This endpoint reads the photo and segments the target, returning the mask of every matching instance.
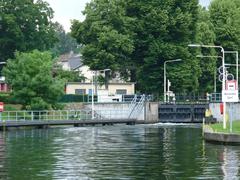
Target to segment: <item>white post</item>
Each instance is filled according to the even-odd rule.
[[[166,60],[164,63],[164,103],[166,103]]]
[[[176,59],[174,60],[168,60],[164,62],[164,103],[166,103],[166,63],[171,62],[169,63],[174,62],[182,61],[182,59]]]
[[[239,58],[238,60],[239,57],[238,56],[238,51],[236,51],[236,62],[237,66],[236,64],[237,68],[236,66],[237,70],[236,69],[237,73],[236,71],[237,79],[236,77],[237,81],[237,91],[238,89],[238,78],[239,80],[238,73],[238,68],[239,70],[238,63]]]
[[[223,48],[221,46],[220,49],[221,47],[222,56],[222,60],[223,74],[222,89],[222,91],[225,91],[226,87],[225,83],[226,81],[226,76],[225,61],[225,53]],[[223,102],[223,107],[224,105],[223,110],[223,129],[226,129],[226,104],[227,106],[226,102]],[[223,93],[222,94],[223,96]]]
[[[94,119],[94,74],[92,77],[92,92],[91,96],[92,94],[92,100],[91,98],[92,102],[92,119]]]
[[[216,69],[215,67],[214,76],[214,92],[215,94],[217,90],[216,87]]]

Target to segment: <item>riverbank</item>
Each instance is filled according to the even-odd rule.
[[[223,123],[218,123],[209,125],[212,129],[214,132],[230,133],[239,134],[240,136],[240,121],[233,121],[232,128],[232,133],[230,130],[230,126],[228,122],[227,125],[226,129],[223,129]]]
[[[203,128],[203,135],[205,140],[219,143],[230,144],[240,144],[240,121],[235,121],[233,122],[232,131],[230,131],[230,127],[228,124],[226,129],[223,129],[223,124],[221,123],[214,124],[208,125],[204,125]]]

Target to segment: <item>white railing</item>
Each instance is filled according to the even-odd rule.
[[[5,111],[1,113],[0,117],[0,121],[42,121],[61,120],[91,120],[92,118],[92,111],[90,110],[60,110],[58,111]],[[126,119],[126,115],[128,111],[120,110],[119,111],[115,110],[97,110],[99,111],[95,112],[95,116],[94,116],[96,120],[101,119],[113,119],[111,120],[118,119]]]
[[[137,102],[137,98],[135,102],[134,101],[132,105],[131,103],[130,109],[131,107],[130,112],[128,118],[136,118],[137,120],[138,116],[140,116],[142,113],[143,108],[144,110],[145,97],[146,99],[145,95],[142,95],[140,100]]]

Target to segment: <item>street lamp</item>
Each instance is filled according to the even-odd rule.
[[[182,59],[177,59],[173,60],[168,60],[164,62],[164,103],[166,103],[166,64],[169,63],[175,62],[182,61]]]
[[[100,71],[98,72],[103,72],[105,75],[105,72],[110,71],[112,70],[110,69],[105,69],[101,70],[95,70],[95,77],[96,75],[95,80],[95,90],[96,94],[95,92],[96,96],[98,93],[98,87],[97,89],[98,84],[96,78],[98,74],[97,72]]]
[[[239,62],[239,61],[238,57],[239,59],[238,55],[238,51],[225,51],[225,54],[235,54],[236,56],[236,73],[237,87],[238,90],[238,74],[239,64],[238,66]]]
[[[195,57],[202,58],[221,58],[222,60],[222,56],[208,56],[198,55]],[[216,70],[215,68],[214,75],[214,93],[216,93]],[[226,65],[226,64],[225,63],[225,65]]]
[[[211,48],[221,49],[222,54],[221,58],[222,56],[222,60],[223,74],[222,89],[223,92],[225,89],[225,52],[223,47],[222,46],[208,45],[193,44],[189,44],[188,47],[196,47]],[[223,128],[226,129],[226,116],[225,118],[226,114],[226,102],[223,102],[224,106],[223,113]]]
[[[92,72],[92,90],[91,94],[92,98],[91,100],[92,110],[92,119],[94,119],[94,74],[96,73]]]
[[[94,116],[94,95],[96,94],[97,96],[97,80],[96,79],[97,71],[92,71],[92,100],[91,98],[92,102],[91,100],[92,110],[92,119],[96,118]],[[105,74],[106,71],[111,71],[111,69],[105,69],[101,70],[97,70],[101,72],[102,70]],[[95,94],[94,91],[94,82],[95,84]]]

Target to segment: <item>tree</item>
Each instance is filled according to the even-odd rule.
[[[223,46],[226,50],[240,50],[240,40],[239,42],[240,36],[240,1],[238,0],[213,0],[211,4],[209,9],[210,13],[211,23],[213,24],[215,33],[216,35],[216,39],[215,44]]]
[[[91,69],[96,70],[109,68],[113,71],[117,70],[123,74],[126,72],[126,67],[128,67],[130,61],[129,56],[133,51],[134,48],[131,29],[128,28],[132,22],[132,18],[126,16],[126,9],[125,11],[126,2],[123,0],[117,1],[113,0],[109,1],[103,0],[94,0],[88,4],[84,12],[86,18],[84,22],[80,22],[75,20],[72,25],[72,35],[77,39],[78,43],[83,44],[82,51],[83,59],[83,63],[91,67]],[[127,76],[125,73],[125,78]]]
[[[168,76],[171,80],[173,85],[172,89],[176,92],[191,91],[196,91],[198,87],[199,67],[194,56],[191,55],[187,47],[188,44],[193,41],[195,37],[198,5],[198,1],[191,1],[187,2],[179,0],[163,1],[152,0],[146,2],[129,0],[129,4],[127,8],[128,15],[135,19],[134,36],[135,41],[134,48],[131,58],[136,67],[141,67],[136,69],[136,78],[139,82],[140,87],[144,92],[157,94],[163,92],[163,65],[166,60],[182,58],[183,62],[180,64],[171,64],[172,70],[168,70]]]
[[[1,23],[0,32],[0,61],[5,61],[9,58],[13,58],[15,51],[27,52],[34,49],[43,50],[49,50],[50,47],[52,47],[56,40],[55,34],[51,20],[53,17],[53,10],[49,6],[49,4],[41,0],[34,1],[32,0],[0,0],[0,25]]]
[[[169,75],[175,85],[173,86],[174,90],[180,91],[196,91],[198,88],[198,79],[200,75],[200,67],[196,59],[189,51],[187,45],[195,40],[197,16],[198,16],[198,1],[169,0],[165,1],[153,0],[146,1],[124,0],[92,0],[85,9],[86,20],[82,22],[74,21],[72,25],[72,35],[76,38],[79,43],[83,44],[82,54],[85,64],[90,66],[91,69],[97,69],[110,68],[122,72],[122,74],[128,77],[130,76],[132,81],[137,81],[138,88],[143,92],[159,94],[163,91],[163,74],[163,64],[165,60],[180,58],[184,59],[184,63],[175,67],[175,68]]]
[[[218,45],[222,46],[225,50],[232,51],[240,51],[240,40],[239,42],[240,36],[240,1],[238,0],[213,0],[209,8],[210,18],[211,22],[213,25],[216,36],[215,44]],[[228,63],[235,63],[235,54],[227,54],[225,57],[225,62]],[[229,72],[235,74],[235,67],[231,67],[233,68],[228,69]],[[221,51],[218,51],[220,56],[221,55]]]
[[[3,72],[6,77],[7,84],[8,82],[13,89],[12,93],[13,97],[20,103],[22,104],[25,109],[41,110],[46,109],[53,108],[57,107],[57,103],[59,99],[62,95],[64,90],[64,82],[57,78],[52,78],[52,64],[53,62],[50,53],[46,52],[42,52],[35,50],[29,53],[22,53],[16,52],[15,59],[11,59],[7,61],[7,65],[4,69]]]
[[[76,41],[70,34],[71,33],[66,33],[62,25],[57,22],[55,23],[54,24],[54,28],[58,42],[56,42],[54,46],[51,50],[55,56],[58,56],[63,54],[70,53],[72,51],[76,53],[77,53],[77,47],[78,45]]]
[[[217,63],[218,63],[218,67],[221,63],[221,59],[217,58],[199,58],[199,64],[201,69],[201,73],[199,77],[199,82],[201,85],[199,88],[199,92],[213,92],[214,88],[214,76],[216,76],[217,67]],[[198,44],[202,44],[209,45],[214,44],[216,40],[216,36],[214,31],[214,27],[212,23],[211,23],[209,11],[204,8],[200,7],[199,8],[199,17],[197,25],[196,42]],[[211,48],[202,48],[197,51],[198,55],[209,56],[217,56],[215,49]]]
[[[53,76],[56,77],[60,78],[61,79],[65,81],[63,82],[81,82],[86,80],[86,76],[85,78],[82,74],[81,75],[79,71],[73,71],[63,70],[61,66],[55,65],[54,69],[53,70]]]

